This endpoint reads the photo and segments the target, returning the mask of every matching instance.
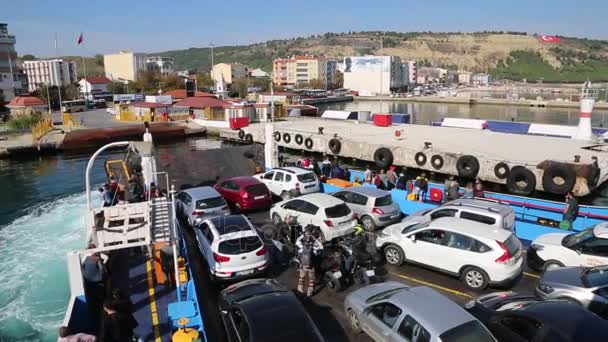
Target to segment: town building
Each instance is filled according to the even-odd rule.
[[[24,115],[43,114],[48,112],[48,105],[44,103],[41,99],[31,96],[14,96],[9,102],[6,106],[9,108],[11,117],[16,117]]]
[[[424,76],[425,82],[419,84],[440,83],[445,83],[447,79],[448,71],[447,69],[436,67],[422,67],[418,69],[418,76]]]
[[[220,63],[214,65],[211,71],[211,77],[214,82],[219,82],[223,81],[226,85],[230,86],[236,79],[244,78],[248,76],[248,71],[247,67],[241,64],[237,63]]]
[[[407,70],[407,76],[408,84],[412,84],[410,85],[416,84],[417,80],[417,65],[416,61],[406,61],[404,66]]]
[[[255,69],[249,70],[249,75],[251,78],[258,79],[268,79],[270,78],[270,74],[267,72],[266,72],[259,68],[257,68]]]
[[[111,82],[107,77],[103,76],[90,76],[92,77],[83,78],[78,82],[80,91],[82,97],[88,100],[93,100],[108,97],[112,95],[108,92],[107,87]]]
[[[156,71],[164,75],[171,74],[175,72],[174,64],[174,60],[172,57],[152,56],[147,56],[146,61],[147,70]]]
[[[336,75],[338,68],[338,61],[333,59],[330,59],[326,60],[326,82],[323,83],[325,83],[327,87],[334,85],[336,82]]]
[[[371,96],[385,94],[390,94],[392,90],[399,90],[404,88],[407,84],[404,75],[404,66],[399,56],[355,56],[344,58],[344,88],[359,92],[359,96]]]
[[[291,104],[295,104],[300,103],[301,97],[299,94],[293,92],[281,91],[274,91],[272,95],[271,92],[264,92],[257,95],[257,102],[262,103],[269,103],[271,102],[285,104],[283,105]]]
[[[17,55],[15,48],[16,39],[14,35],[10,35],[8,31],[8,25],[4,23],[0,23],[0,100],[9,101],[17,95],[27,92],[26,82],[22,82],[23,78],[16,65]]]
[[[314,80],[318,80],[326,84],[331,84],[335,83],[335,72],[337,68],[337,63],[331,62],[329,68],[327,59],[308,55],[303,56],[295,56],[285,59],[277,59],[273,60],[273,83],[278,85],[287,86],[295,86],[299,84],[309,83]]]
[[[470,84],[472,81],[472,73],[467,71],[462,71],[462,70],[457,72],[457,82],[461,84]]]
[[[146,70],[146,55],[141,53],[135,53],[128,51],[121,51],[116,54],[110,54],[104,55],[104,62],[105,76],[111,80],[116,81],[136,81],[139,75]]]
[[[492,81],[492,76],[486,73],[478,73],[473,75],[472,76],[472,83],[476,85],[486,86],[490,84]]]
[[[175,90],[169,91],[164,93],[164,95],[166,95],[171,96],[173,100],[179,100],[187,98],[187,91],[184,89],[177,89]],[[216,97],[214,94],[198,91],[194,92],[194,97]]]
[[[62,59],[55,59],[51,60],[40,60],[24,61],[22,67],[28,79],[28,90],[32,92],[43,86],[66,86],[77,82],[77,64],[73,61],[65,61]]]

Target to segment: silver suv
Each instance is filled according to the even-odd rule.
[[[456,217],[475,221],[511,231],[515,233],[515,214],[511,206],[505,203],[489,199],[473,198],[474,199],[461,198],[447,203],[439,207],[418,211],[403,219],[402,222],[420,223],[430,221],[442,217]]]
[[[378,227],[383,227],[398,222],[401,218],[401,212],[399,206],[393,202],[390,192],[372,187],[361,186],[346,188],[331,195],[342,200],[343,200],[351,210],[355,213],[366,231],[373,231]]]

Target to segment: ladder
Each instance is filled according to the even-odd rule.
[[[170,241],[171,235],[171,203],[167,197],[161,197],[152,199],[151,228],[152,240],[154,242],[165,242]]]

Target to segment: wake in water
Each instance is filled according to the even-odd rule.
[[[56,330],[62,322],[69,298],[69,288],[65,256],[68,251],[83,249],[85,240],[84,213],[86,202],[85,192],[60,198],[49,203],[34,206],[26,210],[27,214],[0,228],[0,341],[28,340],[33,341],[56,341]]]

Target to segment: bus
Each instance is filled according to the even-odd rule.
[[[86,104],[85,100],[74,100],[72,101],[64,101],[62,102],[61,111],[65,113],[81,112],[86,110]]]

